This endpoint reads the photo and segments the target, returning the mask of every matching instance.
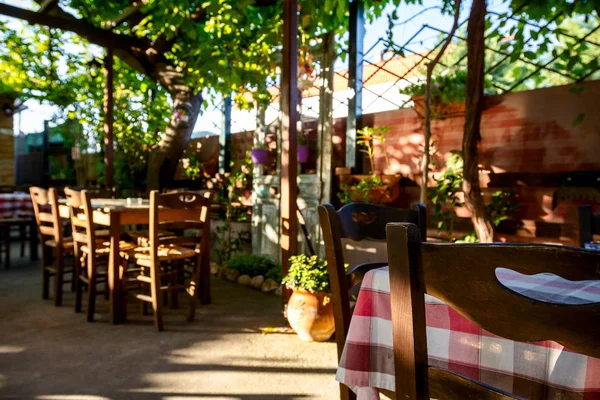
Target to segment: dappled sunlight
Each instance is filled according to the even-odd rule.
[[[108,397],[89,395],[77,394],[65,395],[42,395],[34,397],[37,400],[112,400]]]
[[[25,352],[26,348],[22,346],[14,346],[4,345],[0,345],[0,354],[11,354]]]

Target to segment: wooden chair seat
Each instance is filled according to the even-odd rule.
[[[72,251],[74,244],[73,239],[70,237],[65,237],[67,238],[63,238],[62,245],[63,249],[68,251]],[[58,246],[57,242],[53,239],[48,239],[50,240],[44,241],[45,245],[53,248],[57,248]]]
[[[136,242],[138,246],[143,247],[149,247],[149,237],[150,235],[149,230],[137,230],[133,231],[127,233],[131,238],[134,242]],[[159,238],[165,237],[174,235],[172,234],[174,233],[166,230],[159,230],[157,234]]]
[[[108,256],[110,253],[110,242],[102,241],[98,241],[95,251],[96,256]],[[127,252],[136,248],[134,244],[124,241],[119,241],[119,252]],[[80,249],[83,253],[89,254],[91,249],[86,245],[82,245]]]
[[[159,261],[164,262],[178,260],[195,257],[196,253],[194,249],[187,248],[182,246],[174,245],[162,245],[158,247],[158,255]],[[130,257],[135,260],[136,263],[142,266],[150,266],[151,259],[150,252],[150,247],[137,247],[130,253]]]

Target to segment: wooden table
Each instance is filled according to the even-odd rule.
[[[102,199],[98,198],[90,200],[94,209],[93,218],[94,224],[108,227],[109,231],[110,250],[108,272],[110,310],[113,324],[124,322],[126,317],[126,302],[120,272],[121,259],[119,249],[119,243],[121,239],[121,227],[128,225],[143,225],[149,223],[149,200],[143,200],[142,204],[128,205],[126,199]],[[185,210],[164,209],[159,211],[162,218],[176,220],[189,213]],[[61,204],[59,208],[61,217],[70,219],[68,206]],[[206,304],[210,302],[209,294],[203,292],[202,303]]]

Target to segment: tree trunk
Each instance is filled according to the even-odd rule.
[[[203,99],[201,93],[195,93],[194,89],[178,83],[180,76],[173,80],[173,74],[166,73],[160,76],[159,80],[169,91],[173,99],[173,110],[170,121],[159,143],[150,153],[148,164],[147,186],[148,190],[162,190],[174,177],[180,159],[187,147],[199,114]]]
[[[458,27],[460,11],[461,0],[455,0],[455,9],[453,25],[440,50],[436,56],[427,66],[424,117],[424,150],[422,163],[421,167],[422,171],[422,179],[420,197],[420,203],[426,204],[427,198],[427,192],[429,175],[430,153],[431,131],[431,84],[433,71],[449,45]]]
[[[468,58],[466,92],[465,124],[462,148],[464,164],[463,177],[463,188],[466,206],[472,214],[471,218],[479,241],[483,243],[493,242],[494,232],[482,195],[479,180],[478,155],[478,146],[481,139],[480,126],[483,104],[484,81],[485,31],[486,0],[474,0],[469,18],[467,40]]]

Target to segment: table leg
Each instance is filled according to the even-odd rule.
[[[110,301],[111,315],[113,324],[117,324],[123,321],[122,308],[122,298],[120,276],[119,270],[121,262],[119,249],[120,235],[120,214],[117,212],[110,212],[110,224],[109,228],[110,232],[110,254],[108,274],[110,297]]]
[[[38,261],[38,254],[39,240],[36,221],[32,220],[29,225],[30,259],[32,261]]]

